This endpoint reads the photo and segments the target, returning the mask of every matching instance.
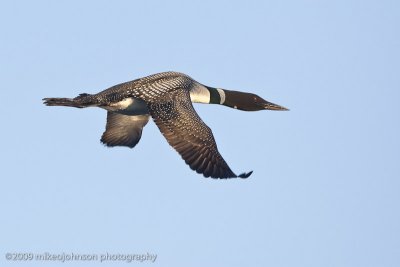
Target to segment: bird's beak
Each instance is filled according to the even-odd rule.
[[[268,110],[283,111],[288,111],[290,110],[282,106],[266,101],[262,103],[260,103],[263,107],[263,108]]]

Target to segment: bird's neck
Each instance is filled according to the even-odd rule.
[[[221,105],[225,103],[226,97],[225,90],[218,88],[207,87],[208,92],[209,90],[210,96],[209,103],[212,104],[221,104]]]
[[[210,93],[210,99],[209,103],[212,104],[218,104],[226,106],[231,108],[243,110],[249,110],[245,107],[252,104],[249,97],[250,95],[247,93],[242,92],[234,91],[218,88],[207,87],[207,88]]]
[[[257,110],[252,108],[253,102],[252,94],[242,92],[234,91],[218,88],[211,87],[200,84],[196,84],[190,92],[191,101],[195,103],[216,104],[222,105],[236,109],[245,110]]]
[[[225,101],[225,95],[224,90],[211,87],[208,87],[198,83],[196,83],[190,91],[190,97],[192,102],[194,103],[215,104],[223,104]]]
[[[249,93],[229,90],[217,88],[207,87],[210,93],[210,104],[218,104],[223,105],[228,107],[245,111],[250,111],[258,110],[263,109],[254,105],[254,95]]]

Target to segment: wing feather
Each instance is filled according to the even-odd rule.
[[[149,119],[149,115],[137,115],[133,116],[116,113],[108,111],[107,114],[107,120],[106,129],[101,138],[101,142],[108,146],[112,147],[117,146],[126,146],[132,148],[140,141],[142,133],[143,128],[147,123]]]
[[[149,112],[158,127],[168,142],[181,156],[186,163],[195,171],[202,174],[206,177],[219,178],[233,178],[240,177],[245,178],[246,174],[238,176],[231,170],[219,152],[211,130],[200,118],[194,109],[190,99],[189,93],[185,90],[177,90],[162,97],[153,102],[148,103]]]

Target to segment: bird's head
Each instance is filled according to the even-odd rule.
[[[288,109],[284,107],[270,102],[255,94],[236,91],[227,90],[223,89],[217,89],[222,96],[221,99],[221,104],[232,108],[247,111],[271,110],[283,111],[287,111]]]

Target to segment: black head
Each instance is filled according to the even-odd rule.
[[[251,93],[239,92],[237,91],[223,90],[225,94],[225,100],[222,104],[229,107],[245,111],[273,110],[286,111],[289,110],[284,107],[267,101],[257,95]]]

